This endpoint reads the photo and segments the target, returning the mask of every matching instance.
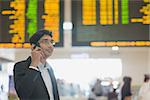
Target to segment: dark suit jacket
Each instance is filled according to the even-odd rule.
[[[50,97],[48,93],[47,89],[43,80],[40,72],[33,69],[30,69],[29,67],[31,63],[31,58],[30,56],[27,60],[16,63],[14,67],[14,78],[15,88],[19,98],[21,99],[19,100],[50,100]],[[58,90],[57,89],[54,97],[54,100],[59,100]],[[56,84],[55,86],[57,86]],[[56,80],[55,81],[56,83]]]

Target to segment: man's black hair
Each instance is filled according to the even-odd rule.
[[[37,45],[38,43],[38,42],[43,35],[50,35],[48,36],[52,37],[52,32],[44,29],[40,30],[39,30],[34,34],[33,34],[29,40],[30,44],[34,44]]]

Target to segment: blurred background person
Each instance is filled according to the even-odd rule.
[[[0,100],[8,100],[7,94],[4,90],[4,86],[3,83],[0,87]]]
[[[131,100],[131,94],[132,96],[131,89],[131,81],[132,81],[131,77],[125,76],[123,79],[123,84],[121,86],[121,92],[120,90],[121,96],[121,100]]]
[[[145,74],[144,77],[144,82],[141,87],[139,91],[139,100],[150,100],[150,74]]]
[[[89,94],[88,100],[96,100],[96,96],[94,92],[94,88],[92,88]]]
[[[118,100],[118,96],[116,92],[116,91],[115,87],[112,92],[108,93],[108,100]]]
[[[96,82],[93,87],[93,91],[96,96],[102,96],[102,89],[101,80],[99,79],[97,79]]]

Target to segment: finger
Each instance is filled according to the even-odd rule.
[[[44,53],[44,51],[45,50],[41,49],[41,53],[44,59],[46,57]]]
[[[40,52],[41,56],[40,60],[41,58],[41,62],[44,62],[46,57],[43,51],[43,49],[42,48]]]
[[[43,58],[45,57],[44,53],[42,51],[40,52]]]
[[[41,54],[40,60],[42,64],[44,61],[44,57],[41,51],[40,56]]]

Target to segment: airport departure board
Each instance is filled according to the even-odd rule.
[[[41,29],[45,29],[50,30],[53,32],[53,36],[54,40],[56,43],[56,47],[60,47],[63,46],[63,31],[62,27],[63,23],[63,0],[0,0],[0,48],[30,48],[29,39],[37,30]]]
[[[150,45],[150,0],[72,0],[72,18],[73,26],[72,45],[75,46],[96,46],[100,47],[102,46],[107,47],[111,46],[132,47],[149,47]]]

